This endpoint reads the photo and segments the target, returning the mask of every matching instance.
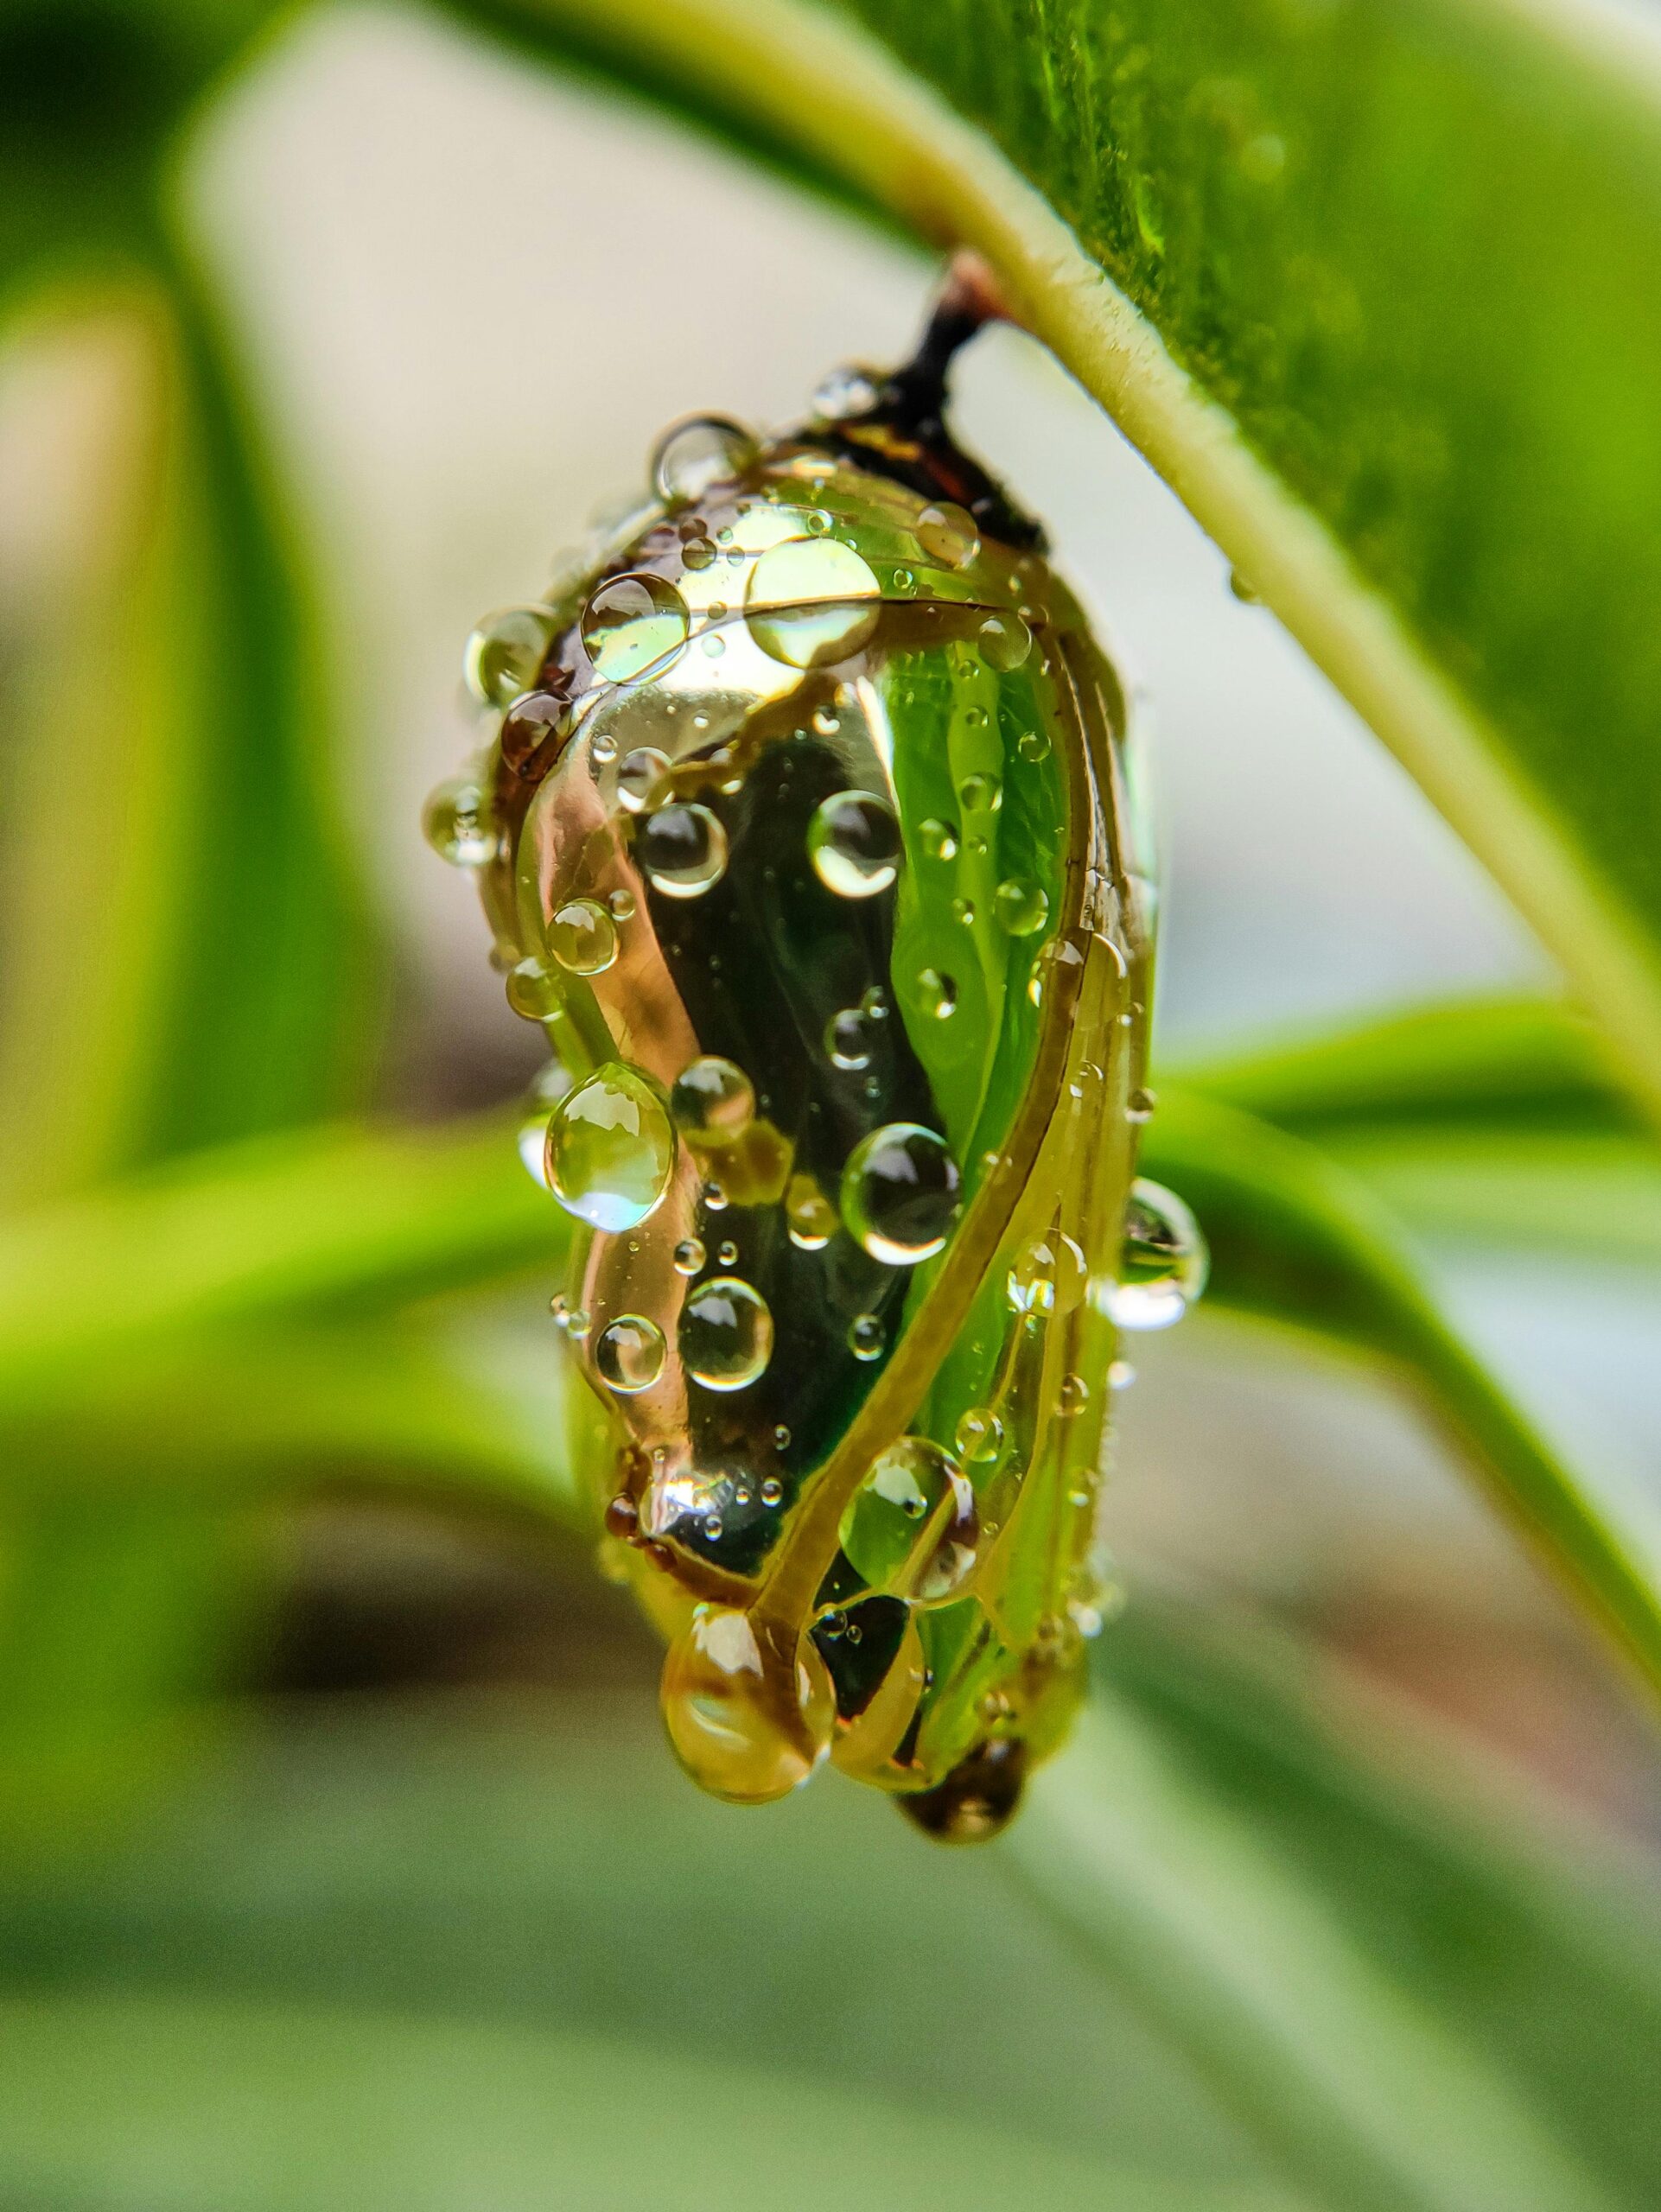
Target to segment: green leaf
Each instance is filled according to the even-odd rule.
[[[1168,1089],[1142,1145],[1147,1170],[1181,1191],[1204,1223],[1214,1260],[1211,1297],[1216,1304],[1291,1327],[1391,1365],[1482,1480],[1491,1499],[1655,1684],[1661,1687],[1661,1531],[1651,1515],[1642,1520],[1546,1443],[1437,1311],[1388,1215],[1365,1189],[1313,1146],[1230,1108]]]
[[[1018,312],[1103,402],[1270,607],[1388,743],[1556,953],[1650,1107],[1661,1111],[1661,798],[1651,749],[1661,704],[1661,543],[1652,523],[1661,490],[1661,57],[1646,23],[1556,0],[1526,9],[1413,0],[1388,10],[1137,0],[490,0],[457,11],[555,49],[570,40],[717,114],[758,119],[933,238],[977,245],[999,270]]]
[[[1461,1000],[1407,1010],[1359,1024],[1278,1039],[1219,1058],[1201,1057],[1160,1068],[1161,1077],[1306,1135],[1330,1141],[1352,1124],[1385,1125],[1398,1129],[1459,1122],[1603,1126],[1627,1118],[1604,1046],[1590,1025],[1566,1007],[1548,1000]]]
[[[1450,2212],[1649,2202],[1661,2180],[1654,2135],[1636,2116],[1661,2050],[1661,1929],[1651,1899],[1626,1894],[1583,1841],[1581,1880],[1525,1842],[1504,1842],[1505,1797],[1480,1818],[1427,1787],[1426,1764],[1397,1720],[1359,1700],[1343,1742],[1286,1660],[1183,1614],[1133,1622],[1104,1647],[1098,1686],[1076,1751],[1041,1776],[1011,1847],[1023,1874],[1090,1955],[1161,2021],[1315,2197],[1346,2208]]]

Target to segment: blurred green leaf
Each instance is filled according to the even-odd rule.
[[[1647,22],[1557,0],[1528,10],[1410,0],[1384,10],[1162,0],[470,0],[455,11],[528,44],[598,53],[713,117],[758,119],[933,238],[977,245],[1000,270],[1017,310],[1112,413],[1264,600],[1385,740],[1553,950],[1651,1109],[1661,1112],[1661,799],[1650,742],[1661,708],[1661,656],[1651,610],[1661,590],[1661,48]]]
[[[1571,1008],[1549,1000],[1473,999],[1416,1007],[1363,1022],[1301,1034],[1224,1055],[1181,1060],[1159,1071],[1161,1077],[1308,1135],[1329,1141],[1349,1124],[1441,1124],[1460,1120],[1601,1126],[1631,1119],[1597,1032]]]
[[[1023,1872],[1057,1916],[1193,2058],[1314,2196],[1352,2210],[1649,2204],[1661,2183],[1661,2147],[1640,2116],[1661,2051],[1661,1927],[1652,1896],[1626,1894],[1593,1850],[1580,1874],[1529,1846],[1524,1822],[1506,1836],[1503,1801],[1484,1815],[1431,1792],[1407,1729],[1358,1704],[1347,1746],[1295,1674],[1235,1633],[1156,1613],[1111,1640],[1077,1750],[1041,1777],[1011,1847]]]
[[[1661,1529],[1652,1515],[1636,1521],[1629,1507],[1547,1445],[1441,1314],[1391,1217],[1359,1182],[1313,1146],[1230,1107],[1168,1088],[1142,1145],[1147,1170],[1181,1191],[1204,1224],[1212,1253],[1214,1303],[1334,1343],[1391,1366],[1483,1480],[1490,1498],[1631,1656],[1651,1684],[1661,1688]]]

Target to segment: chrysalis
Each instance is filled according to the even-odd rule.
[[[1135,787],[1128,698],[1029,522],[954,443],[941,418],[949,359],[984,316],[959,281],[903,370],[833,376],[805,426],[765,442],[724,419],[682,423],[658,447],[647,500],[576,578],[482,625],[468,645],[468,683],[498,720],[487,763],[430,803],[429,834],[448,857],[477,868],[512,1004],[544,1027],[555,1058],[521,1134],[528,1163],[571,1221],[570,1279],[554,1306],[588,1390],[574,1390],[572,1446],[603,1510],[605,1554],[668,1638],[662,1701],[671,1742],[697,1782],[739,1802],[780,1797],[826,1760],[886,1790],[930,1834],[957,1840],[993,1834],[1013,1812],[1026,1771],[1062,1740],[1111,1586],[1095,1522],[1115,1331],[1173,1320],[1199,1287],[1204,1253],[1181,1204],[1132,1177],[1143,1090],[1155,900]]]

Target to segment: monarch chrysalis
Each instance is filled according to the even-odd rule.
[[[984,315],[962,281],[950,288],[915,359],[897,372],[837,372],[805,426],[765,442],[722,418],[682,423],[658,447],[647,502],[544,602],[494,616],[469,641],[468,681],[498,721],[486,764],[434,797],[428,833],[449,857],[477,867],[512,1004],[544,1027],[555,1057],[526,1129],[527,1161],[572,1220],[570,1277],[554,1307],[582,1376],[571,1440],[603,1507],[603,1554],[670,1638],[662,1696],[671,1741],[697,1781],[736,1802],[780,1796],[828,1757],[946,1838],[992,1834],[1013,1811],[1027,1768],[1062,1738],[1111,1584],[1095,1532],[1106,1397],[1117,1328],[1174,1319],[1200,1285],[1204,1249],[1180,1201],[1133,1179],[1151,986],[1154,893],[1134,782],[1130,700],[1027,521],[942,423],[947,364]]]

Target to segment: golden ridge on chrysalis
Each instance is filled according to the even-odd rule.
[[[671,1745],[697,1782],[736,1802],[782,1796],[826,1761],[890,1793],[927,1832],[954,1840],[993,1834],[1014,1811],[1026,1771],[1061,1742],[1115,1585],[1096,1523],[1117,1332],[1174,1321],[1203,1284],[1204,1245],[1181,1201],[1136,1179],[1155,909],[1125,692],[1028,521],[951,439],[942,421],[948,363],[986,315],[976,282],[958,277],[905,368],[837,372],[804,426],[768,441],[716,416],[672,428],[652,461],[650,503],[546,601],[492,617],[468,643],[467,680],[493,725],[487,756],[429,802],[428,834],[444,856],[477,871],[511,1004],[544,1031],[551,1057],[525,1107],[519,1149],[571,1228],[569,1278],[553,1303],[576,1370],[570,1440],[602,1512],[602,1564],[629,1584],[668,1639],[662,1702]]]

